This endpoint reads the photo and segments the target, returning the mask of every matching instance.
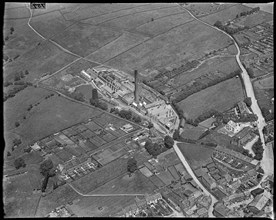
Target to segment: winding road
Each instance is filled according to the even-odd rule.
[[[266,124],[266,123],[263,116],[261,111],[258,105],[258,103],[255,97],[254,90],[249,76],[246,70],[242,64],[240,58],[240,49],[237,43],[233,37],[227,33],[218,28],[203,21],[194,16],[189,10],[182,6],[178,4],[181,8],[188,12],[194,19],[212,28],[225,34],[230,38],[232,39],[236,47],[238,52],[236,55],[236,59],[238,64],[242,71],[241,75],[244,83],[247,96],[251,98],[252,102],[251,108],[254,114],[258,115],[258,119],[257,124],[259,133],[262,143],[264,149],[263,158],[261,162],[261,166],[263,167],[265,174],[266,175],[270,175],[274,173],[274,171],[273,167],[274,161],[272,157],[270,157],[271,152],[272,153],[270,149],[265,146],[264,138],[262,130]]]

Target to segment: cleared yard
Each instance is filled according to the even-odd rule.
[[[179,105],[187,115],[188,118],[193,119],[206,112],[212,109],[222,112],[234,106],[238,102],[244,99],[244,94],[241,82],[239,78],[234,78],[227,80],[213,86],[209,87],[194,94],[185,99],[178,103]]]
[[[209,159],[212,155],[213,149],[201,146],[201,145],[185,143],[179,143],[178,146],[183,155],[187,160],[191,167],[194,169],[201,166],[201,165],[205,164],[205,161]]]

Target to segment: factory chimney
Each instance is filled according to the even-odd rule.
[[[139,91],[138,86],[138,71],[136,70],[134,70],[135,89],[134,92],[135,102],[138,103],[139,99],[139,92],[138,89]]]

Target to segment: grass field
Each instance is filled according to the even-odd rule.
[[[232,19],[236,18],[236,15],[241,13],[242,12],[248,11],[252,9],[248,7],[241,4],[237,4],[237,5],[225,9],[216,13],[201,17],[201,21],[202,20],[212,25],[217,21],[225,22],[229,20],[234,20]]]
[[[29,217],[34,216],[35,211],[40,195],[38,194],[33,194],[33,189],[40,186],[40,181],[42,177],[37,168],[34,169],[30,168],[27,173],[9,178],[3,182],[3,190],[4,206],[6,217]]]
[[[70,51],[75,53],[81,56],[86,56],[103,46],[111,42],[120,36],[122,34],[117,31],[107,28],[103,26],[94,26],[89,24],[79,23],[73,25],[69,28],[54,37],[53,40],[62,46]]]
[[[73,102],[62,97],[54,96],[42,102],[36,107],[31,111],[31,117],[27,118],[19,127],[15,129],[15,132],[21,136],[26,143],[30,143],[37,140],[56,132],[60,130],[87,119],[98,115],[102,112],[92,107],[84,106],[80,104]]]
[[[203,113],[208,111],[212,109],[222,112],[232,107],[239,101],[244,100],[244,94],[241,82],[239,78],[234,78],[227,80],[213,86],[207,88],[197,93],[195,93],[187,98],[178,103],[180,106],[187,115],[188,118],[194,119]]]
[[[144,36],[126,32],[118,38],[106,45],[97,50],[88,56],[87,59],[88,59],[102,63],[125,51],[147,39],[145,36],[144,38]]]
[[[122,174],[127,172],[127,159],[121,158],[120,158],[116,160],[89,174],[73,182],[72,183],[73,186],[79,191],[83,193],[88,193],[92,191],[100,186],[117,177]]]
[[[41,199],[37,210],[36,217],[44,217],[57,207],[61,205],[65,205],[70,202],[72,202],[76,197],[77,199],[78,195],[71,187],[67,185],[63,185],[63,186],[58,187],[53,193],[49,194],[44,197],[41,197]]]
[[[82,197],[77,200],[73,203],[75,204],[69,206],[74,213],[78,216],[83,217],[105,217],[112,216],[120,211],[125,207],[127,206],[135,203],[135,197],[129,196],[125,197]],[[101,209],[103,210],[99,210],[99,207],[103,208]]]
[[[39,45],[25,53],[24,56],[19,57],[16,61],[10,63],[5,66],[4,77],[7,80],[13,80],[14,76],[16,72],[28,70],[30,74],[26,76],[27,81],[32,81],[37,79],[46,73],[53,73],[71,62],[76,59],[76,57],[68,54],[60,50],[58,47],[47,41],[44,41]]]
[[[206,15],[215,13],[221,10],[223,10],[234,5],[234,4],[229,3],[223,4],[205,3],[198,3],[192,4],[194,3],[187,3],[189,4],[185,7],[188,9],[196,16],[199,17],[204,16]]]
[[[93,24],[95,25],[101,23],[109,21],[114,20],[121,17],[127,18],[127,19],[134,14],[137,14],[149,11],[152,11],[157,10],[152,14],[152,18],[156,19],[167,15],[176,13],[181,11],[180,8],[175,5],[163,5],[163,7],[166,6],[165,8],[162,8],[162,5],[159,4],[139,4],[138,7],[133,7],[128,9],[116,11],[110,13],[97,16],[84,20],[83,21],[83,22]],[[144,22],[148,22],[151,20],[149,19]]]
[[[257,12],[259,13],[255,13],[247,16],[243,18],[241,18],[239,22],[236,22],[240,25],[244,25],[245,26],[252,27],[265,22],[271,21],[273,19],[273,15],[269,13],[262,11]],[[248,10],[251,10],[249,7]]]
[[[156,19],[153,21],[145,24],[137,28],[137,31],[146,35],[146,36],[150,36],[153,37],[162,33],[164,33],[172,28],[185,23],[192,21],[194,19],[188,14],[183,11],[181,12],[176,13],[178,14],[174,14]]]
[[[211,28],[196,21],[193,21],[186,24],[184,24],[161,35],[155,37],[121,54],[107,62],[107,64],[123,70],[127,72],[132,72],[132,70],[136,68],[142,72],[146,69],[152,70],[156,69],[160,69],[169,65],[176,64],[181,64],[183,60],[196,59],[197,57],[201,57],[204,52],[224,47],[229,44],[230,40],[227,36]]]
[[[39,33],[46,38],[48,38],[54,35],[58,34],[62,32],[69,26],[73,24],[74,23],[70,21],[66,21],[62,15],[59,11],[53,11],[46,14],[39,15],[32,18],[30,23],[33,28]]]
[[[6,8],[5,7],[4,16],[5,14],[4,19],[15,19],[28,18],[30,17],[30,13],[29,9],[25,6],[25,4],[22,5],[16,7]]]
[[[130,178],[128,174],[119,177],[99,187],[95,190],[89,193],[98,194],[130,194],[134,193],[140,194],[147,193],[151,194],[156,188],[149,180],[149,179],[144,176],[140,171],[136,171]]]
[[[191,166],[194,169],[206,163],[204,162],[210,158],[211,158],[213,150],[211,148],[203,147],[200,145],[185,143],[179,143],[178,146],[180,150]]]
[[[274,75],[272,75],[272,76],[264,78],[264,79],[259,80],[254,83],[256,85],[254,86],[258,86],[261,89],[269,89],[274,88]]]
[[[260,108],[266,108],[271,111],[274,112],[274,105],[271,101],[271,100],[274,96],[274,87],[269,89],[261,89],[259,85],[258,86],[258,81],[257,81],[253,83],[253,86],[256,98],[258,102]],[[274,82],[272,81],[273,82],[268,82],[271,84]]]

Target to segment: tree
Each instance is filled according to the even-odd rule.
[[[251,97],[246,97],[244,100],[244,101],[247,106],[247,107],[251,107],[252,103]]]
[[[10,29],[11,34],[13,31],[14,33],[14,28],[12,26]]]
[[[20,75],[21,74],[17,72],[14,77],[14,81],[19,81],[21,79]]]
[[[124,109],[120,111],[119,114],[120,117],[125,118],[128,120],[130,120],[132,117],[132,112],[128,110],[124,110]]]
[[[107,111],[108,109],[108,105],[106,103],[102,102],[98,102],[97,107],[101,108],[103,110]]]
[[[7,153],[8,158],[10,155],[11,157],[11,154],[9,150]]]
[[[131,173],[133,173],[138,169],[137,164],[137,160],[136,162],[135,158],[130,158],[127,162],[127,170]]]
[[[24,159],[20,157],[21,158],[17,158],[14,162],[14,165],[16,169],[19,169],[21,167],[25,167],[26,165]]]
[[[43,176],[48,176],[50,171],[53,167],[53,163],[51,159],[47,159],[43,161],[40,165],[40,171]]]
[[[134,116],[133,118],[134,122],[139,123],[142,121],[140,116]]]
[[[150,129],[154,126],[152,122],[149,122],[148,127]]]
[[[27,70],[25,70],[25,75],[28,75],[29,73],[29,71]]]
[[[92,91],[92,99],[98,101],[98,93],[97,89],[93,88]]]
[[[218,28],[222,27],[222,22],[220,21],[216,21],[214,24],[214,26],[218,27]]]
[[[174,142],[173,138],[167,135],[166,135],[164,139],[164,143],[167,149],[168,147],[169,149],[173,147],[174,143]]]
[[[91,98],[90,100],[90,104],[94,106],[98,106],[98,100],[95,100]]]
[[[260,109],[262,110],[261,111],[264,117],[267,117],[270,113],[268,109],[264,107]]]
[[[174,131],[173,136],[174,141],[175,140],[179,140],[180,136],[179,130],[178,129]]]
[[[21,124],[19,122],[15,122],[15,127],[17,127]]]

